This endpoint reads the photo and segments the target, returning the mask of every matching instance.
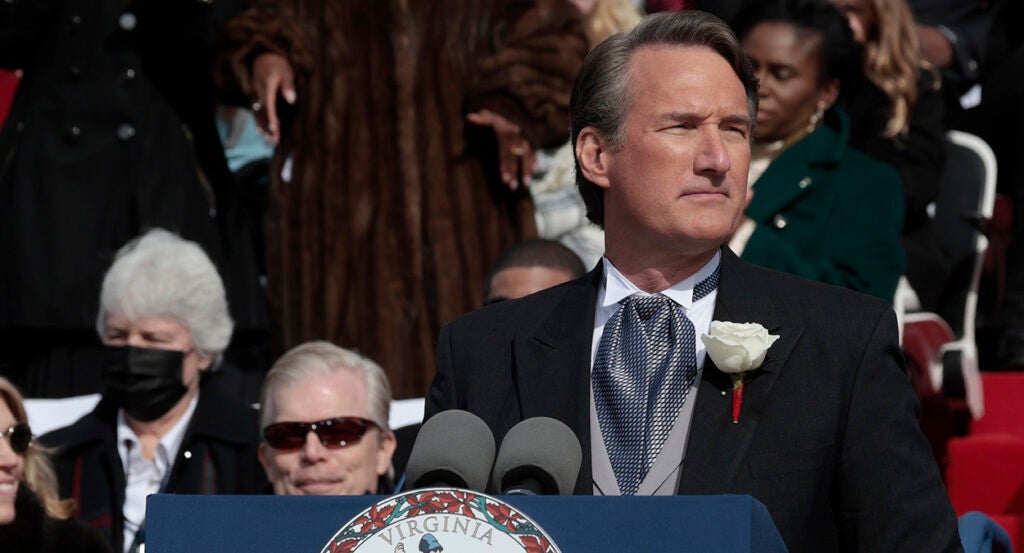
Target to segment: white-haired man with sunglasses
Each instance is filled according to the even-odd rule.
[[[260,399],[260,419],[263,439],[258,456],[277,495],[358,495],[390,492],[391,459],[396,447],[395,435],[388,427],[390,388],[386,375],[379,365],[359,354],[322,341],[303,344],[289,351],[276,362],[265,378]]]

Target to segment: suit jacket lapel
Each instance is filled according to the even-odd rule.
[[[539,416],[553,417],[563,422],[579,437],[584,459],[575,488],[575,494],[592,494],[592,484],[590,454],[590,361],[597,292],[602,273],[600,263],[591,273],[565,286],[565,293],[533,334],[515,336],[513,345],[514,375],[519,393],[523,419]]]
[[[767,295],[758,292],[758,282],[749,265],[741,261],[727,248],[723,248],[722,264],[714,319],[739,323],[758,322],[780,338],[769,350],[762,366],[749,377],[745,385],[742,408],[738,423],[732,423],[731,381],[728,375],[717,369],[710,357],[706,358],[694,413],[691,423],[685,457],[678,488],[679,494],[697,494],[720,493],[730,490],[752,440],[776,379],[802,331],[792,326],[784,327],[777,320],[773,303]]]

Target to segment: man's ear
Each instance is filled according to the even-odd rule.
[[[268,479],[270,476],[270,472],[272,468],[268,456],[268,452],[266,451],[269,446],[265,442],[261,441],[258,447],[258,458],[268,475]]]
[[[576,140],[575,153],[581,174],[588,180],[601,188],[608,188],[610,182],[608,175],[611,148],[600,133],[595,128],[588,126],[581,130]]]
[[[214,360],[214,356],[208,356],[201,354],[197,350],[198,362],[198,367],[200,371],[204,371],[210,369],[212,365]]]
[[[397,446],[397,440],[394,432],[390,431],[381,435],[377,453],[376,470],[379,477],[388,472],[392,462],[393,455]]]

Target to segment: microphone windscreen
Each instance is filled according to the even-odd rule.
[[[412,449],[407,467],[407,480],[412,488],[435,487],[452,487],[469,489],[481,492],[485,491],[495,454],[495,444],[493,435],[486,423],[474,414],[460,410],[441,411],[423,423]]]
[[[541,494],[560,495],[571,495],[582,463],[582,450],[579,439],[569,427],[556,419],[545,417],[533,417],[518,423],[504,436],[491,478],[500,491],[505,492],[529,482],[541,482]]]

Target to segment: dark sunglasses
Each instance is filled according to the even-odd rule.
[[[18,454],[24,454],[27,450],[32,439],[31,429],[27,423],[18,423],[11,426],[0,434],[9,441],[11,449]]]
[[[306,441],[306,437],[310,431],[315,432],[322,445],[330,449],[339,449],[358,443],[369,428],[378,426],[373,421],[356,417],[339,417],[310,423],[300,422],[280,422],[269,425],[263,430],[263,436],[267,444],[274,449],[285,450],[294,450],[303,447]]]

